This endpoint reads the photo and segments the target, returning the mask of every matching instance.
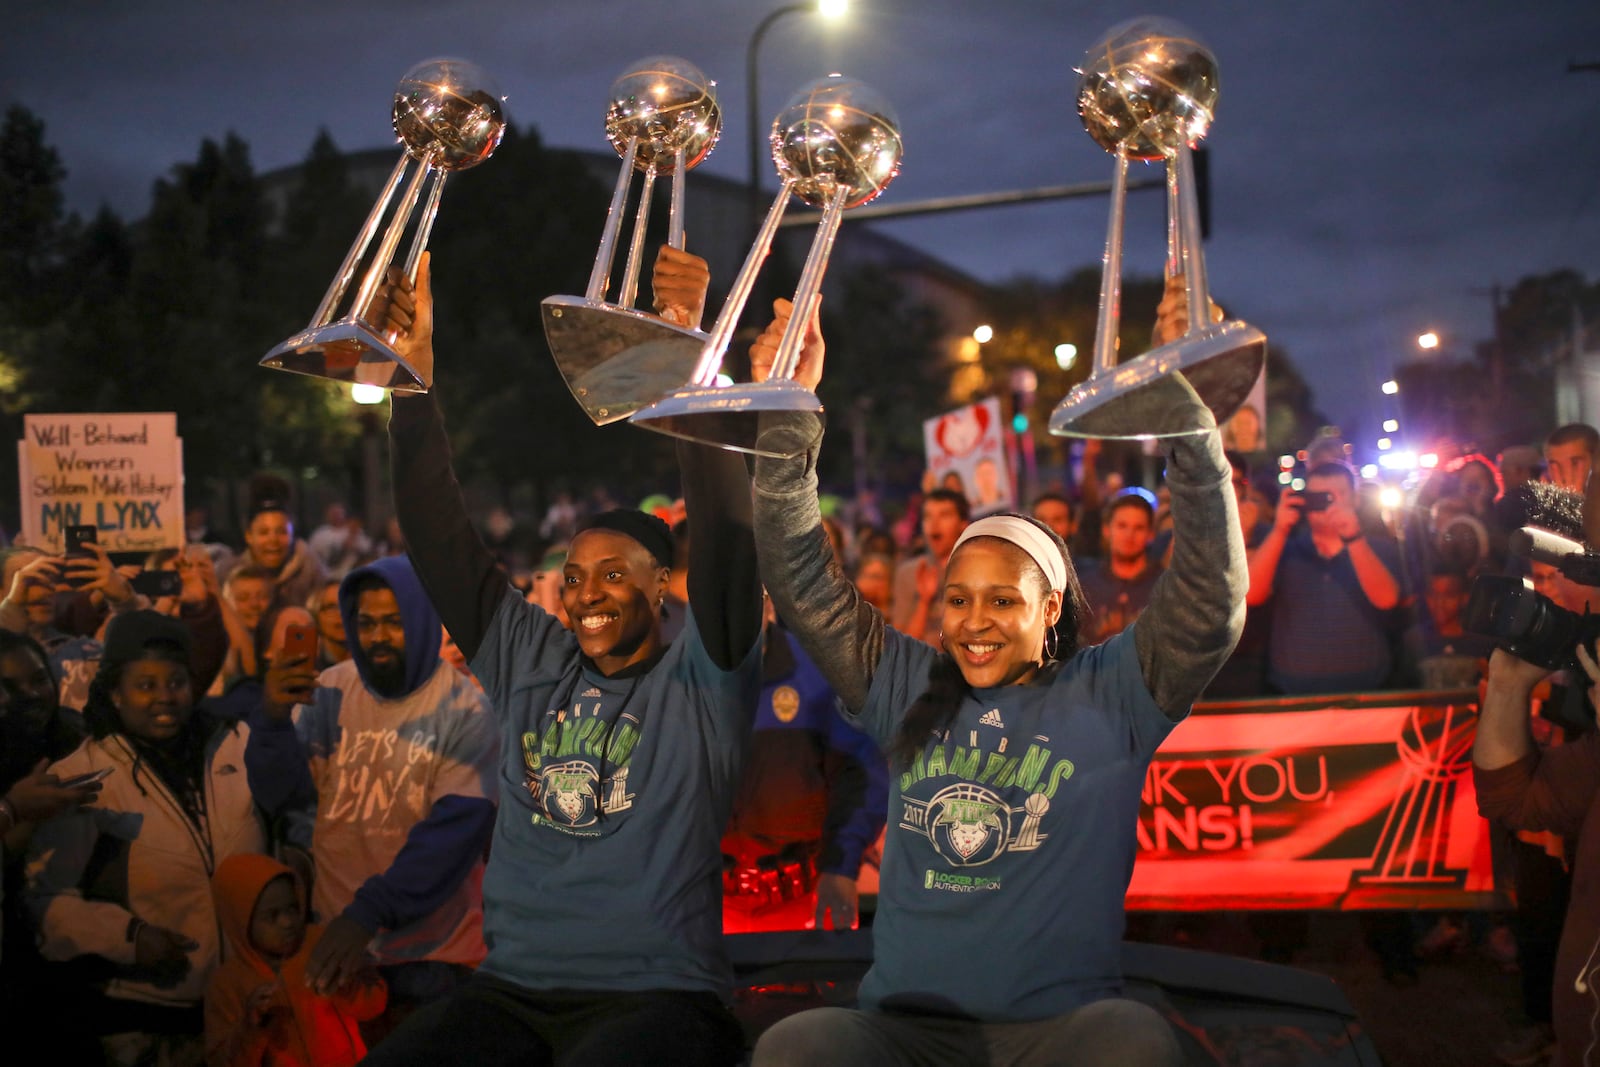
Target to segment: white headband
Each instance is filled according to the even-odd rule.
[[[1067,583],[1066,568],[1059,548],[1051,537],[1036,525],[1024,518],[1012,515],[995,515],[980,519],[968,525],[955,544],[952,554],[965,542],[976,537],[995,537],[1008,542],[1023,550],[1039,565],[1046,577],[1052,591],[1064,591]]]

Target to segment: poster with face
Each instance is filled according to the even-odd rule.
[[[999,399],[992,397],[924,421],[924,436],[928,470],[933,486],[953,489],[967,496],[974,517],[1016,509],[1015,489],[1009,469],[1003,437]]]

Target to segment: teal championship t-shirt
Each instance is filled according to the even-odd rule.
[[[708,656],[691,615],[683,633],[650,671],[628,678],[607,678],[585,665],[574,636],[550,615],[516,597],[505,597],[470,667],[484,686],[503,729],[498,813],[484,886],[486,973],[535,990],[693,990],[725,993],[732,977],[721,943],[721,834],[729,814],[752,707],[760,687],[760,642],[737,669],[723,672]]]
[[[1174,725],[1155,704],[1142,678],[1131,628],[1103,644],[1082,650],[1051,677],[1031,684],[971,690],[948,732],[927,744],[910,767],[891,766],[890,803],[874,941],[877,956],[859,991],[862,1007],[960,1015],[988,1021],[1018,1021],[1049,1017],[1119,993],[1123,902],[1136,852],[1135,829],[1142,781],[1151,756]],[[936,650],[890,629],[859,723],[887,749],[902,717],[925,688]]]

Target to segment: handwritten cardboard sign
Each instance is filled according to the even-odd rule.
[[[62,551],[66,526],[94,525],[100,544],[110,552],[143,552],[184,544],[182,451],[174,413],[127,413],[123,414],[53,414],[24,416],[24,436],[18,447],[23,535],[27,543],[54,552]]]

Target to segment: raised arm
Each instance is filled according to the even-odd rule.
[[[706,652],[719,667],[729,671],[745,660],[761,631],[761,594],[755,547],[749,474],[743,457],[737,453],[684,441],[677,446],[689,527],[688,597]]]
[[[1146,685],[1159,707],[1171,718],[1182,718],[1234,649],[1243,628],[1249,575],[1230,471],[1214,421],[1186,380],[1177,375],[1158,384],[1171,391],[1175,402],[1197,407],[1212,430],[1202,434],[1166,440],[1167,479],[1174,525],[1172,558],[1168,570],[1156,581],[1148,606],[1133,625],[1137,653]],[[1168,340],[1177,333],[1171,324],[1188,320],[1181,279],[1170,279],[1158,322],[1158,341]]]
[[[758,457],[755,466],[755,535],[762,579],[780,618],[784,619],[848,709],[856,712],[864,708],[872,677],[884,649],[885,621],[863,598],[845,575],[822,526],[815,468],[822,437],[820,419],[813,413],[771,413],[764,416],[760,439],[764,448],[787,451],[803,445],[804,451],[792,460]]]
[[[500,603],[514,590],[472,527],[451,462],[450,447],[434,393],[418,396],[393,394],[389,432],[395,507],[413,564],[446,628],[469,661],[475,656]],[[391,287],[387,323],[401,337],[396,346],[416,364],[432,367],[432,305],[428,258],[425,253],[414,292],[403,281]]]
[[[1600,737],[1591,732],[1568,744],[1540,750],[1530,732],[1533,689],[1548,672],[1501,649],[1492,654],[1473,746],[1473,770],[1480,815],[1516,830],[1548,830],[1571,836],[1579,832],[1600,786]],[[1591,700],[1600,680],[1600,667],[1587,649],[1578,646],[1579,662],[1591,682]]]
[[[1140,665],[1147,687],[1167,716],[1181,719],[1231,653],[1243,628],[1247,575],[1243,540],[1219,434],[1215,430],[1203,435],[1175,439],[1167,448],[1167,483],[1171,495],[1174,524],[1172,564],[1154,585],[1149,605],[1133,625]]]
[[[769,413],[764,415],[759,438],[764,451],[800,453],[790,460],[757,457],[754,480],[756,541],[762,579],[780,617],[798,638],[849,711],[863,709],[873,675],[884,650],[885,621],[860,595],[836,558],[821,522],[816,464],[822,437],[821,421],[814,413]],[[764,378],[791,312],[788,301],[775,302],[777,317],[750,351],[754,377]],[[818,323],[813,317],[796,377],[814,390],[821,374],[824,348]]]

